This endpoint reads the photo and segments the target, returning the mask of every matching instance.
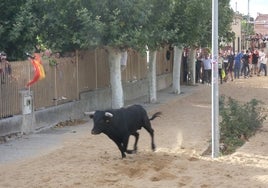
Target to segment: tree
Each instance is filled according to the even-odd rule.
[[[174,0],[173,4],[174,8],[174,12],[173,10],[172,13],[171,19],[168,25],[168,28],[172,34],[172,36],[168,42],[174,46],[174,55],[173,76],[173,83],[172,85],[173,93],[178,94],[182,93],[181,92],[180,87],[180,81],[181,63],[182,57],[183,47],[187,46],[187,43],[188,39],[186,38],[192,39],[190,38],[195,36],[191,36],[191,31],[193,31],[193,22],[189,22],[187,16],[187,7],[191,1],[179,0]],[[198,17],[195,18],[198,19]]]
[[[50,48],[54,51],[66,52],[67,51],[73,51],[79,49],[89,48],[90,47],[95,48],[99,43],[99,39],[97,36],[98,33],[102,31],[102,24],[98,18],[93,16],[90,9],[87,9],[84,5],[82,0],[72,0],[68,1],[62,0],[49,0],[44,1],[40,1],[35,4],[36,10],[39,14],[38,13],[39,27],[39,31],[38,35],[39,43],[41,43],[46,47]]]
[[[19,1],[5,1],[1,1],[0,4],[1,13],[0,28],[0,49],[6,52],[10,61],[18,58],[22,58],[25,51],[28,50],[32,43],[35,39],[37,28],[35,17],[31,8],[32,7],[29,1],[25,0]]]
[[[82,0],[72,0],[68,1],[60,0],[47,0],[41,1],[26,0],[22,1],[16,1],[16,5],[11,1],[5,1],[0,3],[1,9],[6,10],[4,14],[2,12],[0,23],[2,27],[0,27],[1,44],[1,48],[5,50],[8,54],[16,59],[20,59],[24,57],[24,51],[33,51],[35,46],[39,45],[44,48],[50,48],[54,51],[58,51],[62,52],[71,51],[85,47],[89,42],[91,46],[97,46],[99,41],[95,38],[96,34],[100,31],[100,24],[98,17],[94,17],[83,7]],[[84,29],[88,29],[86,36],[91,40],[80,42],[86,38],[79,35],[83,33]],[[3,21],[2,22],[2,14],[3,15]]]
[[[224,0],[219,2],[219,30],[218,28],[219,34],[219,39],[221,39],[227,42],[231,42],[234,40],[235,34],[231,29],[234,16],[234,11],[231,9],[230,4],[230,0]]]
[[[98,33],[100,37],[99,45],[107,49],[109,56],[110,72],[112,95],[112,108],[123,107],[123,96],[121,81],[121,77],[119,69],[120,56],[121,52],[131,48],[136,50],[142,53],[146,51],[146,45],[150,51],[148,78],[149,82],[149,97],[150,102],[156,102],[156,70],[155,66],[156,56],[156,51],[168,42],[168,38],[170,34],[166,29],[166,24],[170,18],[172,5],[172,0],[168,0],[163,3],[157,0],[152,0],[148,1],[144,0],[121,0],[109,1],[96,2],[95,1],[84,6],[89,8],[89,4],[94,16],[92,17],[98,17],[100,22],[103,23],[100,32]],[[83,37],[83,34],[79,35]]]
[[[150,13],[148,16],[149,21],[147,25],[143,28],[143,34],[145,38],[147,49],[148,47],[149,53],[149,69],[148,73],[149,89],[149,102],[154,103],[157,101],[157,92],[156,69],[156,56],[157,52],[160,48],[169,44],[169,40],[172,35],[171,31],[168,30],[167,26],[170,21],[173,9],[173,7],[172,0],[167,0],[163,3],[162,1],[156,0],[151,0],[147,2],[151,4],[148,10]]]
[[[106,0],[101,1],[81,1],[83,9],[82,13],[86,14],[91,15],[92,18],[97,18],[98,21],[95,27],[99,28],[98,33],[93,33],[93,39],[97,39],[97,45],[106,49],[109,55],[110,76],[112,95],[112,108],[121,108],[124,104],[123,89],[122,89],[120,65],[121,52],[131,48],[141,51],[145,49],[143,30],[144,26],[148,23],[148,3],[144,0],[116,0],[112,1]],[[88,17],[84,16],[82,21],[85,24],[82,29],[76,37],[77,37],[75,41],[79,41],[80,46],[85,47],[92,47],[92,40],[80,40],[84,36],[88,36],[90,32],[85,29],[91,26],[88,21]]]

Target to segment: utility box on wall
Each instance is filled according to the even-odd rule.
[[[22,114],[24,115],[31,114],[33,109],[33,95],[32,93],[34,92],[27,90],[23,90],[19,92],[22,94],[21,95],[22,99],[21,97],[22,103]]]
[[[26,95],[28,96],[24,96],[23,103],[23,108],[22,113],[25,114],[31,114],[32,112],[32,96],[30,95]]]
[[[35,123],[36,125],[35,119],[35,115],[33,109],[34,109],[33,104],[33,91],[27,90],[22,90],[20,91],[21,97],[21,107],[23,118],[21,128],[21,133],[26,134],[33,132],[35,129]]]

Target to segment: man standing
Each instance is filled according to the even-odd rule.
[[[234,77],[235,79],[239,79],[241,66],[241,60],[243,56],[243,51],[240,52],[235,55],[234,71]]]
[[[248,78],[250,72],[249,65],[249,52],[247,49],[246,52],[243,56],[242,58],[243,64],[242,71],[243,69],[244,74],[244,78]]]
[[[222,69],[224,62],[223,63],[224,59],[221,53],[219,53],[218,62],[218,72],[220,80],[221,85],[223,82],[222,83],[223,79],[222,71],[225,71]]]
[[[230,74],[231,80],[232,82],[233,80],[233,72],[234,60],[234,56],[233,51],[230,51],[228,54],[227,59],[228,57],[228,65],[227,69],[229,76]]]
[[[211,83],[211,70],[212,68],[211,63],[211,59],[207,53],[205,56],[206,57],[202,59],[204,68],[204,81],[208,84],[210,85]]]
[[[257,49],[255,49],[252,55],[252,68],[251,73],[256,75],[258,70],[258,62],[259,54]]]
[[[201,71],[202,65],[202,61],[200,57],[197,57],[197,59],[195,63],[196,69],[196,83],[200,83],[201,78],[202,80]]]
[[[264,75],[267,76],[267,69],[266,65],[267,57],[266,59],[267,56],[265,54],[263,49],[261,49],[261,52],[259,54],[259,58],[260,68],[258,72],[258,76],[260,76],[260,72],[261,72],[263,68],[264,71]]]

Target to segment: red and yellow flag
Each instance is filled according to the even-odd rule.
[[[35,58],[31,59],[31,62],[34,68],[34,75],[33,79],[28,82],[26,86],[29,87],[36,82],[45,78],[45,73],[41,59],[41,57],[39,53],[34,53],[34,57]]]

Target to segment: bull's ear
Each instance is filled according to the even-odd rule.
[[[84,112],[85,115],[87,115],[92,119],[94,117],[95,111],[90,111],[92,112]]]

